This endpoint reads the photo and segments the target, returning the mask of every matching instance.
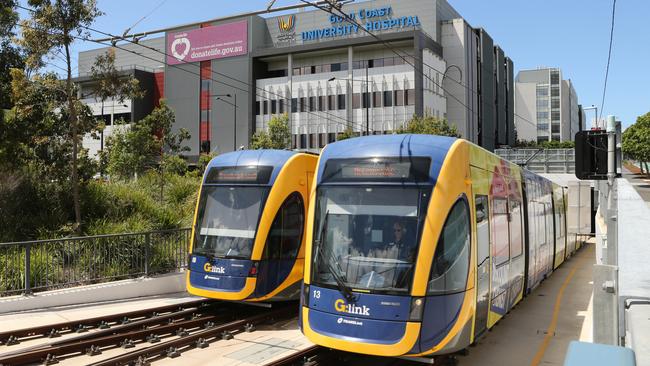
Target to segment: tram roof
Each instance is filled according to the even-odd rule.
[[[324,149],[321,155],[321,162],[331,159],[366,158],[383,157],[398,157],[402,158],[415,157],[431,157],[430,178],[435,182],[448,151],[457,138],[433,135],[413,134],[393,134],[391,135],[374,135],[348,139],[330,144]],[[318,181],[320,182],[325,165],[321,163],[318,169]]]
[[[217,156],[211,160],[206,169],[206,171],[214,167],[256,166],[270,166],[274,167],[269,183],[272,184],[283,166],[290,158],[299,152],[284,150],[263,150],[244,150],[225,153]]]

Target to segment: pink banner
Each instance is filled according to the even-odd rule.
[[[195,62],[213,59],[222,58],[247,54],[247,21],[243,21],[180,32],[168,33],[167,38],[167,63],[171,65],[184,63]]]

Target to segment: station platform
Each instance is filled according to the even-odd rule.
[[[459,366],[498,365],[502,366],[543,365],[563,365],[566,353],[570,342],[576,340],[592,342],[592,269],[595,262],[594,244],[588,243],[563,264],[547,279],[522,301],[474,346],[469,348],[469,354],[458,358]]]

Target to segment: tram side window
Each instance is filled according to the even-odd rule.
[[[509,201],[510,207],[510,231],[511,257],[513,258],[517,257],[523,253],[523,240],[522,217],[521,202],[512,197]]]
[[[285,201],[281,206],[271,226],[264,250],[263,259],[292,259],[296,258],[302,239],[304,219],[304,207],[302,199],[298,193],[294,191]]]
[[[493,234],[493,239],[494,247],[492,255],[495,265],[498,266],[508,261],[510,256],[509,251],[509,238],[508,215],[508,204],[506,198],[492,198],[492,211],[493,213],[491,223],[491,231]]]
[[[444,226],[437,245],[433,260],[430,278],[428,285],[428,294],[434,294],[447,293],[465,290],[467,279],[470,259],[469,254],[470,236],[469,213],[466,201],[461,199],[452,208]]]

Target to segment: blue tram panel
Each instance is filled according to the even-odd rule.
[[[203,178],[194,221],[188,266],[187,285],[188,292],[196,295],[223,300],[268,301],[297,299],[302,278],[304,245],[304,224],[309,201],[308,188],[316,163],[316,157],[309,154],[278,150],[256,150],[235,152],[218,156],[211,161]]]
[[[521,169],[464,140],[446,137],[423,135],[390,135],[361,137],[331,144],[325,148],[320,158],[312,194],[315,200],[307,220],[308,246],[305,259],[307,263],[301,300],[300,328],[312,342],[339,350],[384,356],[425,356],[449,353],[465,348],[495,323],[521,299],[524,289],[529,237],[525,235],[527,208]],[[554,248],[558,243],[537,242],[534,247],[539,247],[539,258],[528,258],[534,268],[552,268]],[[541,208],[535,214],[543,218],[554,213]]]

